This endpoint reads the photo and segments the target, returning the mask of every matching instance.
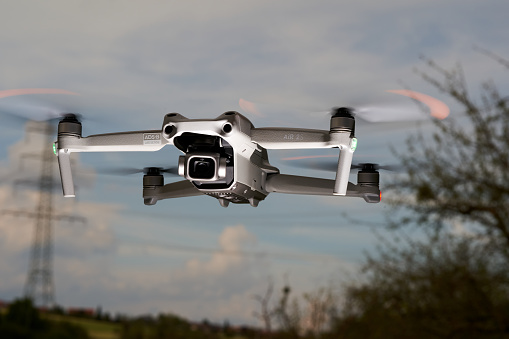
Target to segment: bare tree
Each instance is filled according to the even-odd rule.
[[[346,286],[346,302],[331,337],[358,338],[416,337],[423,338],[500,338],[509,337],[509,221],[509,97],[501,93],[492,80],[481,84],[478,97],[469,92],[462,67],[458,64],[453,70],[446,70],[431,60],[425,59],[426,71],[417,71],[424,79],[455,101],[460,108],[447,119],[434,121],[435,128],[430,138],[421,134],[407,139],[407,151],[399,156],[405,172],[390,184],[392,210],[390,217],[391,226],[396,229],[393,240],[381,239],[378,252],[368,257],[363,269],[363,283]],[[419,225],[428,237],[412,239],[404,233],[409,225]],[[509,70],[509,63],[492,52],[480,51]],[[450,225],[462,225],[461,232],[452,232]]]
[[[390,201],[394,207],[399,208],[406,216],[392,221],[394,226],[416,224],[428,227],[433,224],[438,231],[452,221],[462,222],[479,236],[488,237],[509,251],[509,97],[501,93],[491,80],[481,84],[479,99],[475,99],[469,92],[462,67],[458,65],[451,71],[444,69],[431,60],[425,59],[428,72],[418,71],[425,80],[450,97],[459,105],[461,112],[453,112],[448,119],[433,121],[436,127],[431,139],[418,135],[407,140],[407,151],[399,156],[406,175],[398,177],[389,187],[392,194]],[[504,63],[498,55],[496,61],[509,69],[509,62]]]
[[[264,323],[266,332],[275,338],[292,338],[312,336],[317,337],[325,331],[336,314],[337,296],[333,291],[332,286],[325,288],[321,288],[315,291],[303,294],[302,299],[295,297],[291,298],[291,294],[292,290],[287,275],[284,276],[285,282],[281,290],[281,295],[277,303],[271,306],[271,300],[274,290],[274,281],[270,279],[264,296],[258,295],[252,297],[260,304],[260,312],[254,311],[253,315]],[[272,323],[274,319],[278,330],[274,330]]]
[[[272,278],[269,278],[267,289],[263,297],[259,295],[254,295],[253,298],[260,303],[261,312],[254,311],[253,316],[260,320],[264,323],[266,333],[271,333],[272,329],[272,318],[274,317],[275,313],[270,304],[270,300],[272,296],[274,287],[274,282]]]
[[[313,292],[304,294],[304,299],[306,304],[301,322],[301,326],[303,331],[310,334],[315,337],[318,337],[321,333],[325,332],[336,314],[336,307],[338,300],[337,296],[333,291],[332,287],[321,288]]]

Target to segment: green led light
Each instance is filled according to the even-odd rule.
[[[351,148],[352,152],[356,150],[357,146],[357,140],[356,138],[352,138],[351,143]]]
[[[57,154],[57,150],[56,143],[57,142],[53,143],[53,151],[56,156]]]

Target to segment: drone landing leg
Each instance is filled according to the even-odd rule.
[[[57,154],[59,167],[61,178],[63,193],[64,197],[75,197],[75,193],[73,179],[72,175],[70,157],[70,153],[65,149],[59,149]]]
[[[348,182],[350,171],[353,155],[353,151],[351,147],[347,146],[342,146],[340,152],[338,162],[338,166],[336,174],[336,178],[335,180],[333,194],[336,195],[346,195],[348,187]]]

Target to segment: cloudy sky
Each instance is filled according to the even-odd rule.
[[[418,77],[413,68],[426,69],[419,57],[423,54],[448,69],[461,62],[473,92],[480,81],[492,79],[504,89],[509,85],[497,65],[472,47],[478,45],[505,57],[509,56],[507,40],[509,4],[505,1],[326,1],[61,1],[27,2],[0,0],[0,90],[23,88],[60,88],[81,94],[71,98],[43,95],[0,99],[1,112],[17,112],[34,119],[43,118],[53,106],[82,113],[84,135],[131,130],[160,128],[164,114],[175,111],[192,118],[213,118],[228,110],[240,110],[239,99],[255,102],[262,116],[243,112],[257,126],[280,125],[328,129],[328,117],[316,113],[338,105],[368,105],[405,100],[384,91],[408,87],[444,100],[454,110],[454,105]],[[87,224],[58,222],[54,225],[56,302],[65,306],[95,307],[133,314],[171,312],[195,319],[257,324],[251,313],[258,307],[252,296],[264,293],[270,276],[281,286],[286,275],[298,295],[349,277],[362,260],[364,250],[372,249],[376,239],[369,226],[352,222],[343,215],[373,223],[383,221],[386,204],[368,205],[361,200],[272,194],[256,208],[232,205],[225,209],[209,196],[161,201],[156,206],[144,207],[141,196],[142,176],[115,177],[95,174],[96,169],[111,166],[175,166],[179,153],[174,149],[166,148],[156,153],[73,154],[79,191],[76,201],[64,200],[56,190],[54,202],[58,212],[84,216]],[[38,133],[24,133],[34,129],[5,114],[0,116],[0,200],[2,208],[31,210],[37,205],[38,193],[31,188],[12,190],[15,179],[37,178],[39,162],[21,154],[36,153],[48,146]],[[0,298],[9,300],[19,295],[25,282],[34,220],[4,216],[0,220]],[[386,130],[362,124],[357,131],[359,146],[353,161],[391,162],[390,144],[398,149],[411,128]],[[331,177],[329,173],[296,170],[279,159],[290,156],[329,154],[325,151],[273,151],[269,158],[282,172]]]

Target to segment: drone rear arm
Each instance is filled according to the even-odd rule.
[[[291,194],[332,196],[334,191],[335,181],[328,179],[309,177],[281,174],[273,174],[267,177],[266,186],[266,190],[269,192],[273,192]],[[367,202],[372,203],[376,203],[380,202],[380,192],[378,186],[366,186],[356,185],[348,181],[348,184],[346,194],[347,197],[361,197]]]
[[[144,187],[143,192],[144,203],[147,205],[153,205],[157,203],[157,201],[165,199],[187,197],[203,195],[191,182],[187,180],[170,183],[163,186],[148,187]]]

